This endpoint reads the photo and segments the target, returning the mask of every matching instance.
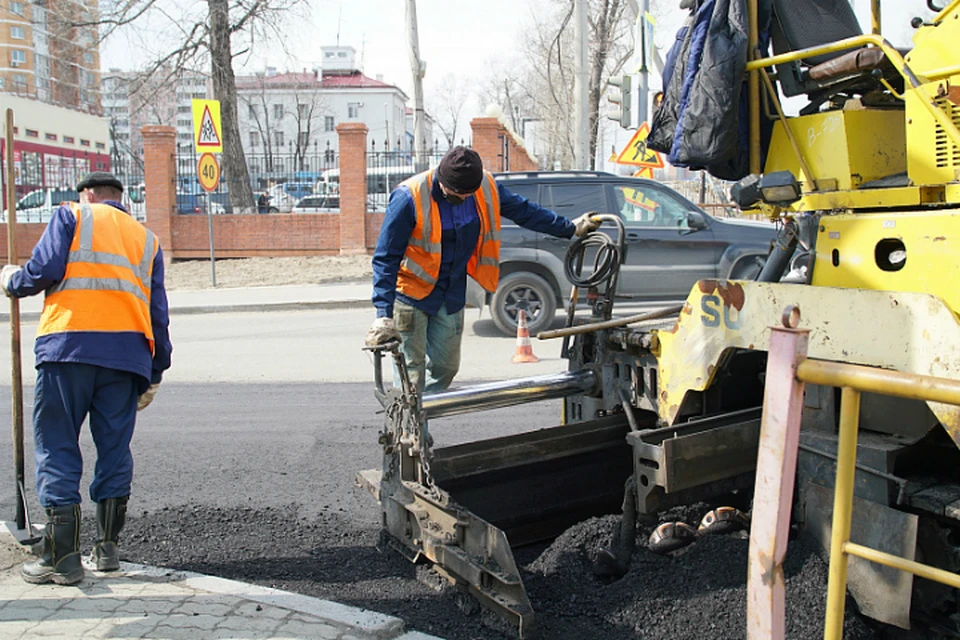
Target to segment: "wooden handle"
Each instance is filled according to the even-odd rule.
[[[18,529],[23,530],[26,526],[26,498],[23,492],[24,482],[24,436],[22,370],[20,342],[20,314],[19,299],[10,296],[11,360],[12,416],[12,432],[14,452],[14,468],[16,480],[16,508],[15,521]],[[14,138],[13,109],[7,108],[6,113],[5,154],[6,164],[7,242],[8,264],[18,264],[18,257],[16,246],[16,196],[13,143]]]

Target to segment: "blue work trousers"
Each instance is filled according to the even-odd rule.
[[[129,495],[133,473],[133,462],[130,445],[134,430],[138,397],[138,377],[133,373],[80,363],[44,363],[38,366],[34,412],[34,438],[37,492],[40,504],[45,508],[81,503],[80,486],[83,464],[79,441],[81,427],[88,414],[91,432],[97,451],[94,477],[89,490],[93,502]]]
[[[405,357],[411,379],[421,391],[432,392],[448,389],[459,369],[462,333],[464,322],[464,309],[449,315],[444,304],[434,316],[399,301],[395,302],[393,315],[395,326],[402,338],[401,348]]]

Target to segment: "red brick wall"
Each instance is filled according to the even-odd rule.
[[[539,167],[537,161],[530,157],[526,150],[518,144],[517,140],[500,122],[497,118],[484,117],[471,120],[472,136],[472,146],[482,158],[485,169],[492,172],[509,171],[536,171]]]
[[[472,147],[481,157],[485,170],[492,172],[504,171],[502,155],[502,143],[499,137],[502,127],[497,118],[475,118],[471,121],[472,135]]]
[[[146,199],[145,203],[146,219],[145,225],[158,235],[160,245],[164,252],[164,259],[168,262],[174,257],[176,248],[172,238],[172,226],[176,216],[176,160],[176,129],[170,126],[148,125],[141,129],[144,146],[145,180]]]
[[[17,223],[16,234],[16,251],[19,259],[14,262],[21,264],[25,263],[30,256],[33,248],[39,240],[43,232],[46,227],[46,223]],[[11,262],[8,258],[7,236],[8,224],[5,223],[0,226],[0,257],[3,261],[3,265]]]
[[[347,122],[337,126],[339,142],[340,172],[340,229],[339,250],[341,254],[351,254],[366,253],[367,178],[366,171],[366,143],[368,128],[361,122]]]
[[[368,213],[365,218],[366,236],[367,240],[366,245],[369,253],[372,253],[376,246],[385,214],[383,213]]]
[[[215,255],[219,258],[267,256],[337,255],[340,251],[340,214],[274,214],[252,215],[221,215],[213,217],[213,228]],[[172,227],[175,258],[205,258],[210,256],[207,215],[176,215]]]

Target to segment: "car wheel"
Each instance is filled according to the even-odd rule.
[[[501,332],[507,335],[516,335],[518,311],[525,310],[529,332],[533,335],[549,326],[553,320],[556,312],[556,302],[553,289],[546,280],[539,276],[528,273],[514,273],[502,278],[491,302],[491,312],[494,323]]]
[[[758,256],[754,256],[741,261],[733,268],[729,277],[730,280],[740,280],[755,281],[759,276],[766,261],[766,259]]]
[[[267,212],[270,213],[279,213],[279,209],[276,207],[271,206],[271,207],[268,208]]]

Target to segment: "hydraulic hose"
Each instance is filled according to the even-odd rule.
[[[571,243],[566,254],[564,264],[565,275],[571,284],[581,287],[596,287],[608,280],[618,269],[621,259],[621,252],[620,243],[603,233],[593,232],[577,238]],[[582,268],[587,249],[591,247],[596,247],[592,270],[585,277],[582,273]]]

